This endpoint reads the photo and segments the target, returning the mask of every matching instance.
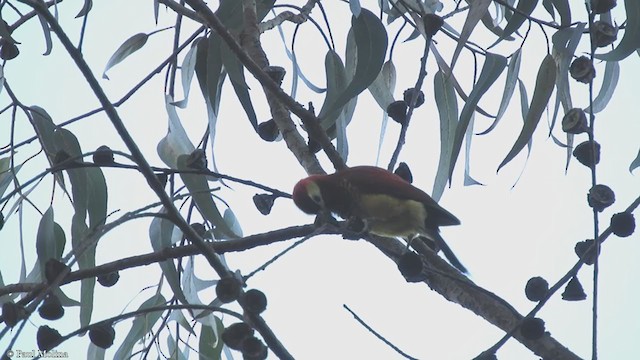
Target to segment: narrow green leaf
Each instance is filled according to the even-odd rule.
[[[199,337],[199,342],[198,346],[199,352],[199,359],[203,360],[220,359],[221,357],[221,347],[218,349],[215,344],[218,343],[218,339],[215,337],[214,332],[212,327],[207,325],[202,325]]]
[[[106,182],[102,169],[98,167],[91,167],[83,169],[86,171],[87,182],[88,202],[87,207],[90,228],[95,229],[96,227],[104,224],[107,216],[108,194]]]
[[[321,126],[326,130],[333,126],[339,115],[338,110],[332,105],[336,103],[339,95],[343,92],[347,85],[347,81],[345,67],[339,55],[334,50],[329,50],[325,57],[326,81],[326,96],[318,116],[321,120]]]
[[[504,36],[504,30],[497,25],[496,26],[497,21],[495,21],[489,12],[486,12],[483,17],[482,15],[481,21],[485,27],[497,36],[510,41],[514,40],[514,36]]]
[[[43,108],[34,105],[29,108],[30,119],[31,121],[39,141],[46,155],[50,165],[54,167],[54,160],[58,149],[55,145],[53,135],[56,126],[48,113]],[[62,173],[55,173],[54,177],[62,189],[66,191],[64,180]]]
[[[173,338],[173,337],[170,331],[167,337],[167,345],[169,357],[166,359],[171,360],[187,360],[188,358],[189,346],[185,346],[185,352],[182,351],[179,346],[180,342]]]
[[[601,87],[596,97],[593,101],[593,112],[597,113],[605,109],[607,105],[612,97],[618,82],[620,73],[620,67],[618,61],[607,61]],[[589,112],[589,107],[585,108],[585,112]]]
[[[557,31],[552,37],[553,49],[553,55],[557,63],[557,82],[556,86],[558,90],[557,96],[559,96],[565,112],[573,107],[571,97],[569,77],[569,67],[586,25],[586,23],[577,23],[575,27],[568,28]]]
[[[452,59],[450,67],[453,70],[463,47],[467,42],[471,34],[478,23],[487,12],[488,8],[492,2],[492,0],[476,0],[469,3],[469,11],[466,18],[455,50]]]
[[[383,118],[381,123],[381,127],[376,157],[376,164],[378,163],[386,131],[386,127],[388,123],[388,116],[386,112],[386,109],[390,103],[394,101],[393,94],[396,84],[396,70],[393,62],[390,60],[383,64],[382,69],[372,84],[368,88],[370,92],[382,110]]]
[[[153,0],[153,4],[154,16],[155,23],[156,25],[158,24],[159,12],[159,0]]]
[[[194,43],[185,56],[182,63],[180,68],[181,74],[181,82],[183,90],[184,99],[176,102],[175,101],[174,105],[184,109],[187,105],[192,81],[195,71],[196,62],[197,58],[197,47],[195,43]]]
[[[152,248],[156,252],[169,248],[173,245],[173,241],[175,225],[166,219],[158,217],[154,217],[149,228],[149,236]],[[179,275],[173,260],[167,260],[159,262],[163,275],[166,279],[174,295],[181,303],[186,304],[188,303],[181,287]]]
[[[84,0],[84,4],[82,8],[79,12],[75,17],[75,18],[79,18],[85,16],[89,13],[92,8],[93,4],[93,1],[91,0]]]
[[[222,42],[220,46],[222,62],[225,70],[226,70],[235,92],[253,128],[257,131],[257,118],[251,99],[249,92],[249,88],[246,82],[244,74],[244,67],[237,57],[230,49],[226,43]]]
[[[569,67],[586,26],[585,22],[579,22],[573,27],[563,29],[556,32],[552,37],[552,41],[553,45],[552,52],[557,64],[556,84],[557,92],[556,96],[562,105],[564,113],[568,112],[573,106],[571,96],[569,77]],[[566,165],[565,169],[568,169],[570,162],[573,157],[572,154],[573,134],[567,134],[566,159]],[[556,123],[557,110],[552,121],[552,125]]]
[[[106,73],[109,69],[116,65],[128,57],[128,56],[142,48],[146,43],[148,39],[149,35],[145,33],[139,33],[132,36],[128,39],[116,50],[108,61],[103,72],[103,79],[109,79]]]
[[[62,252],[62,248],[58,251],[54,233],[54,212],[52,207],[49,207],[47,211],[43,215],[39,223],[36,238],[36,251],[40,265],[40,267],[44,272],[45,264],[49,259],[59,259],[56,255]]]
[[[229,208],[227,208],[224,212],[223,218],[227,224],[231,231],[239,237],[242,237],[243,232],[240,224],[234,212]]]
[[[438,51],[436,46],[432,45],[429,47],[434,56],[438,65],[439,69],[453,79],[453,85],[458,95],[466,103],[469,98],[458,82],[455,76],[452,72],[452,70]],[[477,104],[475,110],[482,115],[490,118],[494,118],[496,117],[490,114],[479,106]]]
[[[167,165],[172,168],[177,168],[177,160],[180,155],[187,155],[194,151],[195,147],[187,135],[178,116],[175,106],[170,104],[174,101],[168,93],[165,97],[165,103],[168,116],[168,130],[167,135],[157,144],[157,152],[161,160]]]
[[[3,195],[8,187],[13,181],[18,172],[23,165],[18,165],[14,166],[14,171],[11,170],[10,161],[10,157],[0,159],[0,199]]]
[[[215,317],[215,328],[211,325],[202,325],[200,333],[198,348],[199,350],[200,360],[211,360],[220,359],[224,344],[221,340],[219,335],[224,331],[224,326],[222,322],[219,318]]]
[[[529,104],[528,95],[526,87],[522,80],[518,79],[518,82],[520,97],[522,119],[525,124],[530,109]],[[528,152],[527,155],[527,159],[529,158],[532,145],[532,139],[531,137],[527,143]]]
[[[629,167],[629,172],[633,173],[631,172],[637,168],[640,167],[640,151],[639,151],[637,156],[636,157],[631,163]]]
[[[101,348],[90,342],[87,351],[87,359],[98,360],[104,360],[105,358],[105,353],[106,349]]]
[[[82,216],[82,219],[86,218],[86,213],[88,205],[87,180],[85,168],[74,168],[72,169],[64,170],[68,173],[72,188],[73,207],[76,213]],[[53,146],[58,151],[64,151],[71,157],[77,157],[83,155],[78,141],[74,134],[70,131],[64,128],[57,128],[53,134]]]
[[[131,357],[133,348],[138,341],[145,335],[150,332],[154,325],[159,320],[162,313],[161,311],[155,311],[153,312],[148,312],[144,315],[137,316],[134,320],[132,326],[127,335],[114,355],[114,359],[128,359]],[[141,310],[166,304],[166,300],[162,295],[158,293],[143,303],[138,309]]]
[[[502,98],[496,117],[490,126],[484,131],[477,134],[479,135],[483,135],[488,133],[494,129],[504,114],[509,104],[515,89],[515,86],[518,79],[521,61],[521,48],[512,54],[507,71],[507,75]]]
[[[197,335],[193,327],[190,322],[185,316],[183,312],[177,311],[172,311],[169,317],[168,321],[174,321],[178,324],[190,334],[195,336],[196,335]]]
[[[77,212],[72,216],[72,225],[71,229],[72,241],[72,247],[76,255],[78,265],[81,270],[95,267],[95,256],[96,244],[86,244],[88,234],[89,230],[85,222],[85,215]],[[80,322],[81,326],[86,326],[90,323],[93,309],[93,299],[96,280],[94,277],[86,278],[81,281],[81,293],[80,300],[81,304],[80,311]]]
[[[519,12],[514,12],[504,29],[503,34],[488,48],[490,48],[496,45],[500,42],[506,37],[511,35],[519,29],[527,18],[533,11],[538,4],[538,0],[520,0],[516,8]],[[526,13],[526,16],[522,15]]]
[[[464,171],[464,186],[479,185],[484,185],[472,177],[470,173],[470,168],[471,160],[470,161],[471,154],[471,147],[473,136],[473,130],[475,115],[473,112],[465,135],[465,148]]]
[[[360,15],[361,9],[360,1],[358,0],[349,0],[350,9],[352,14],[357,17]]]
[[[87,243],[88,239],[89,228],[86,223],[87,214],[89,211],[90,221],[92,228],[104,222],[106,215],[106,186],[101,170],[97,168],[77,168],[65,170],[71,183],[74,212],[71,229],[72,247],[77,257],[79,269],[95,268],[96,242]],[[93,306],[93,300],[95,284],[95,278],[86,278],[81,281],[81,298],[80,321],[82,327],[90,323]],[[78,140],[69,130],[62,128],[57,128],[54,133],[54,140],[56,148],[64,151],[72,157],[80,156],[82,152]]]
[[[571,25],[571,10],[569,6],[568,0],[551,0],[561,19],[561,21],[560,25],[563,27],[569,26],[570,23]]]
[[[551,17],[555,20],[555,13],[554,6],[552,0],[543,0],[543,6],[544,8]]]
[[[196,64],[196,74],[204,97],[207,110],[210,142],[213,148],[215,143],[217,124],[217,116],[221,99],[221,89],[226,77],[225,73],[222,70],[221,47],[221,42],[219,36],[210,36],[205,40],[199,41]],[[211,159],[214,170],[216,169],[214,153],[211,153]]]
[[[448,76],[440,69],[434,76],[434,93],[436,105],[438,109],[440,121],[440,152],[438,165],[432,193],[432,197],[437,201],[440,199],[444,191],[448,178],[448,171],[450,167],[452,147],[454,142],[455,132],[458,121],[458,105],[452,77]]]
[[[46,48],[44,53],[42,54],[46,56],[50,54],[52,50],[52,44],[51,33],[49,25],[47,21],[42,15],[38,15],[38,18],[40,22],[45,40],[45,46]]]
[[[460,152],[465,135],[473,114],[476,108],[478,103],[481,98],[500,75],[506,66],[508,60],[503,56],[491,53],[487,53],[483,67],[477,82],[468,97],[460,114],[459,121],[457,125],[453,144],[449,172],[449,181],[451,181],[452,176],[458,156]]]
[[[380,72],[372,84],[368,88],[371,94],[382,110],[385,111],[389,104],[391,104],[394,100],[393,93],[395,89],[396,81],[396,70],[393,62],[390,60],[384,63]]]
[[[350,123],[354,114],[357,102],[357,95],[352,98],[343,106],[335,123],[335,128],[336,148],[342,159],[346,162],[348,161],[349,148],[347,134],[347,127]],[[344,70],[347,84],[353,82],[357,69],[358,56],[357,53],[357,47],[355,39],[354,31],[350,31],[347,37],[347,41],[345,53],[346,62]],[[333,137],[333,129],[330,129],[330,136]]]
[[[604,54],[595,54],[595,58],[607,61],[619,61],[627,57],[639,48],[640,48],[640,1],[636,0],[625,0],[626,20],[626,24],[623,37],[615,48],[609,52]]]
[[[553,92],[556,79],[556,65],[553,56],[547,55],[542,62],[538,73],[534,92],[524,125],[512,148],[502,162],[498,167],[498,171],[516,156],[529,141],[532,135],[535,130]]]
[[[198,209],[204,218],[215,226],[215,232],[224,238],[236,238],[239,236],[232,231],[224,220],[217,207],[214,201],[209,187],[207,181],[206,176],[197,174],[182,173],[179,175],[192,196]],[[187,170],[186,161],[188,155],[182,155],[178,157],[177,165],[179,170]]]
[[[74,307],[81,306],[81,304],[79,301],[69,298],[59,287],[52,290],[55,295],[57,296],[60,301],[61,305],[65,307]]]
[[[366,9],[362,9],[359,17],[352,17],[352,29],[355,39],[357,54],[357,63],[354,76],[341,94],[337,96],[336,101],[329,107],[330,111],[325,114],[328,115],[334,111],[343,107],[346,103],[366,89],[375,80],[379,73],[385,58],[388,40],[386,30],[376,15]]]

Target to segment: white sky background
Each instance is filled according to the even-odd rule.
[[[394,359],[400,356],[370,334],[341,307],[345,303],[375,329],[407,353],[421,359],[470,359],[496,342],[503,332],[422,285],[406,283],[393,263],[364,241],[347,241],[335,236],[313,238],[250,280],[249,287],[265,291],[269,301],[265,319],[291,353],[298,359]],[[495,170],[512,145],[522,125],[518,94],[514,94],[509,111],[494,133],[474,137],[471,174],[486,186],[462,187],[462,157],[451,188],[445,191],[441,204],[461,219],[463,225],[444,229],[442,234],[471,273],[475,282],[509,301],[522,314],[536,305],[524,298],[524,285],[531,276],[543,276],[552,284],[575,263],[574,243],[592,237],[592,211],[586,204],[586,194],[591,185],[589,170],[574,160],[565,175],[565,151],[549,139],[545,117],[534,137],[533,150],[520,181],[511,189],[526,162],[523,153],[497,174]],[[56,39],[52,56],[43,57],[44,44],[37,21],[31,21],[14,34],[21,43],[19,57],[5,65],[6,80],[23,104],[43,106],[58,123],[97,107],[97,101]],[[611,237],[603,246],[600,283],[599,344],[601,359],[631,359],[640,355],[635,343],[640,335],[640,311],[635,300],[639,294],[634,280],[640,272],[637,256],[640,250],[637,233],[626,239]],[[638,194],[638,179],[627,171],[637,152],[640,129],[635,110],[639,61],[635,54],[621,64],[621,78],[609,107],[597,116],[596,138],[603,147],[597,178],[616,192],[617,203],[601,214],[601,230],[607,227],[611,214],[622,211]],[[255,136],[228,83],[224,90],[215,151],[220,172],[288,191],[305,174],[283,142],[265,143]],[[154,25],[152,2],[119,1],[95,2],[90,18],[83,53],[98,78],[113,51],[129,36],[173,24],[172,12],[161,11],[159,26]],[[415,112],[401,160],[411,165],[415,185],[430,192],[437,167],[439,147],[439,122],[433,96],[433,77],[438,68],[430,56],[424,88],[427,102]],[[162,165],[154,149],[165,133],[167,117],[163,100],[164,71],[117,110],[152,164]],[[579,277],[589,297],[585,302],[564,302],[558,293],[540,313],[553,337],[583,358],[591,357],[591,267],[584,267]],[[159,282],[159,267],[154,265],[122,272],[120,282],[113,288],[96,287],[94,322],[134,309],[155,292],[155,288],[140,291]],[[255,190],[234,184],[219,193],[231,205],[246,235],[313,221],[286,199],[278,199],[270,216],[261,216],[250,201]],[[111,81],[100,81],[113,102],[117,100],[170,53],[173,34],[167,31],[151,37],[145,47],[109,72]],[[349,165],[374,164],[382,113],[367,91],[359,97],[354,118],[348,130],[350,142]],[[134,209],[156,200],[140,174],[123,170],[105,170],[109,191],[109,211]],[[97,264],[151,251],[146,220],[125,225],[100,240]],[[296,47],[304,73],[317,85],[324,85],[324,56],[327,49],[311,24],[303,26]],[[69,126],[78,137],[85,152],[104,144],[127,151],[103,113]],[[396,46],[394,60],[398,73],[396,98],[415,83],[423,43],[419,40]],[[6,284],[17,282],[19,270],[17,219],[15,215],[0,233],[2,274]],[[546,50],[538,27],[534,27],[523,53],[521,76],[532,96],[535,76]],[[207,122],[200,90],[194,78],[188,109],[178,112],[194,143],[198,142]],[[14,348],[25,350],[35,349],[35,333],[39,325],[48,324],[65,334],[77,328],[77,310],[66,308],[64,319],[47,323],[35,315]],[[288,242],[226,256],[230,267],[248,273],[292,242]],[[327,2],[337,52],[343,56],[350,15],[347,4]],[[39,215],[26,207],[24,233],[28,271],[35,260],[35,235]],[[82,20],[73,18],[82,5],[71,1],[60,4],[61,23],[76,43]],[[262,39],[271,64],[291,68],[275,30]],[[513,339],[497,354],[500,359],[538,359]],[[271,118],[258,83],[247,75],[259,121]],[[464,51],[455,72],[467,91],[473,75],[471,57]],[[86,337],[62,344],[57,350],[69,352],[72,359],[84,359],[89,341]],[[56,218],[68,232],[70,208],[58,188],[55,203]],[[389,122],[380,164],[386,166],[400,127]],[[505,72],[480,105],[495,113],[504,83]],[[52,182],[49,178],[33,194],[32,200],[44,211],[48,205]],[[571,81],[575,106],[587,106],[586,86]],[[319,110],[323,98],[303,90],[301,83],[297,100],[304,104],[311,100]],[[33,134],[24,116],[19,117],[15,139],[23,139]],[[45,166],[43,158],[30,163],[20,174],[24,180]],[[454,44],[440,33],[435,37],[448,60]],[[9,113],[4,113],[0,138],[4,145],[9,139]],[[116,345],[125,337],[130,321],[116,326]],[[216,278],[208,267],[202,266],[197,273],[204,279]],[[21,160],[39,148],[36,144],[18,151]],[[486,46],[492,41],[477,31],[472,39]],[[476,129],[484,130],[491,120],[476,116]],[[77,299],[77,285],[65,286],[65,293]],[[282,87],[290,90],[291,70]],[[613,18],[622,23],[625,14],[618,12]],[[362,4],[377,12],[373,1]],[[587,139],[585,134],[576,137],[576,144]],[[1,93],[2,105],[9,100],[5,92]],[[206,302],[214,292],[200,294]],[[107,351],[107,359],[115,353],[116,346]],[[286,26],[288,41],[294,28]],[[0,346],[4,350],[8,339],[1,339]],[[317,9],[311,14],[320,22]],[[186,26],[183,38],[192,33]]]

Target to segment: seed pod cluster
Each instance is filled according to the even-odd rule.
[[[100,324],[97,324],[91,327],[89,331],[89,337],[92,343],[98,347],[106,349],[112,346],[115,338],[115,329],[109,324],[104,323]]]
[[[586,115],[584,111],[580,108],[572,108],[565,114],[562,120],[562,130],[567,133],[572,134],[578,134],[589,131]]]
[[[592,62],[589,58],[585,56],[581,56],[581,57],[574,59],[570,66],[569,70],[571,77],[577,81],[587,84],[591,82],[596,76],[596,72]]]
[[[568,301],[580,301],[585,300],[587,296],[583,289],[583,288],[577,277],[573,277],[566,286],[564,291],[561,296],[563,300]]]
[[[407,107],[408,109],[407,103],[403,100],[395,101],[390,104],[387,108],[387,113],[389,117],[390,117],[395,121],[403,125],[406,123],[407,117]]]
[[[574,149],[573,154],[576,159],[582,164],[588,167],[594,166],[598,164],[600,160],[600,144],[594,141],[586,141],[577,145]]]
[[[537,302],[543,300],[546,296],[549,289],[549,284],[544,278],[540,277],[531,277],[528,281],[525,287],[525,294],[528,299],[532,301]]]
[[[276,141],[279,135],[279,130],[274,120],[272,119],[266,121],[259,124],[257,129],[258,134],[264,141],[271,142]]]
[[[618,28],[605,21],[600,21],[593,22],[593,25],[590,30],[591,35],[592,43],[595,47],[605,47],[610,45],[617,40]]]
[[[588,205],[598,212],[602,212],[606,208],[612,205],[615,201],[615,194],[612,189],[605,185],[597,184],[592,187],[589,191],[588,196]]]

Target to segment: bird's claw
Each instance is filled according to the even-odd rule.
[[[365,236],[368,232],[366,224],[362,219],[356,217],[352,217],[347,220],[342,230],[343,238],[349,240],[358,240]]]

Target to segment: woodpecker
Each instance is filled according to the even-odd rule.
[[[313,175],[301,180],[295,185],[292,196],[297,208],[308,214],[318,214],[322,211],[334,213],[344,219],[359,218],[365,223],[365,229],[372,234],[389,237],[401,237],[407,240],[409,246],[412,240],[419,236],[424,236],[434,241],[452,265],[462,272],[468,272],[439,234],[439,226],[459,225],[460,221],[452,214],[443,208],[425,192],[412,185],[399,176],[384,169],[372,166],[357,166],[341,170],[331,175]]]

